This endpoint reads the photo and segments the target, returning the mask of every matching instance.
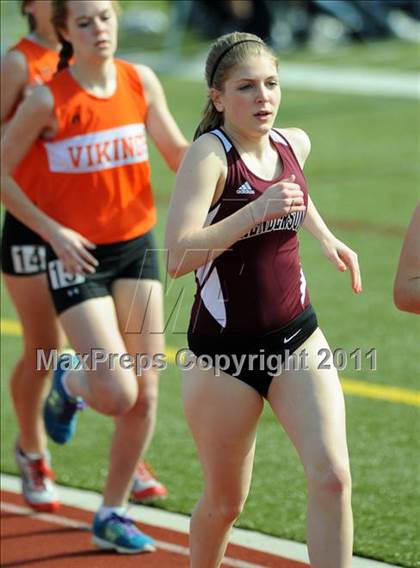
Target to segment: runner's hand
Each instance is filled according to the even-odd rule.
[[[321,241],[321,248],[326,257],[335,265],[339,271],[344,272],[349,268],[351,272],[351,283],[353,291],[358,294],[362,292],[362,288],[361,275],[358,261],[358,257],[356,253],[339,240],[334,237],[332,238]]]
[[[97,246],[77,232],[65,227],[59,226],[50,236],[48,240],[50,244],[57,256],[63,263],[66,271],[72,274],[94,273],[99,263],[95,257],[88,250],[93,249]]]
[[[304,198],[303,193],[298,184],[294,183],[296,177],[292,174],[290,177],[275,184],[266,189],[263,194],[252,203],[253,215],[257,222],[265,221],[283,217],[291,213],[299,211],[305,211]]]

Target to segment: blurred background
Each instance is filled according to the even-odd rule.
[[[343,349],[348,355],[348,365],[339,373],[346,397],[349,444],[352,463],[356,553],[406,567],[420,567],[420,543],[418,523],[420,516],[420,386],[420,317],[396,311],[392,301],[392,286],[405,231],[420,194],[420,1],[412,0],[140,0],[121,1],[119,56],[150,65],[158,72],[173,114],[187,137],[191,140],[205,103],[204,62],[213,38],[233,30],[251,31],[263,37],[279,53],[282,100],[276,126],[297,126],[309,132],[313,149],[304,169],[313,200],[333,232],[358,252],[363,276],[364,291],[359,297],[351,293],[348,275],[339,273],[322,257],[317,243],[303,231],[300,236],[302,261],[312,300],[332,350]],[[238,526],[300,541],[305,539],[305,485],[303,472],[294,450],[267,409],[261,419],[252,489]],[[170,496],[160,507],[189,514],[201,490],[201,472],[183,414],[180,396],[180,371],[172,364],[162,375],[159,416],[156,434],[147,457],[170,490]],[[69,449],[50,444],[59,483],[100,491],[104,479],[112,422],[88,410],[81,416],[79,432]],[[20,330],[13,307],[2,288],[2,418],[1,471],[16,473],[12,452],[16,428],[8,394],[8,378],[21,348]],[[186,346],[185,334],[194,287],[193,276],[189,275],[174,282],[166,281],[167,344],[172,351]],[[156,232],[161,246],[167,210],[174,179],[151,143],[150,148],[155,195],[159,217]],[[15,0],[1,0],[2,53],[28,31]],[[358,369],[349,354],[360,348],[363,363]],[[373,348],[377,355],[376,369],[367,355]]]
[[[188,55],[195,56],[204,49],[209,41],[224,33],[236,30],[256,33],[277,51],[295,55],[303,50],[310,60],[316,60],[320,53],[334,58],[334,53],[352,45],[364,45],[381,42],[386,51],[384,40],[394,40],[393,45],[399,44],[395,40],[416,44],[420,44],[420,2],[416,0],[120,0],[123,11],[120,24],[120,48],[124,50],[132,48],[158,52],[158,58],[160,62]],[[24,29],[24,23],[20,16],[17,0],[1,0],[2,28],[2,49],[14,42]]]

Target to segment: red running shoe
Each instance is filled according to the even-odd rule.
[[[149,502],[161,499],[166,498],[168,494],[167,488],[154,477],[154,475],[149,468],[144,462],[140,462],[135,473],[131,493],[131,500],[135,502]]]
[[[17,445],[15,449],[15,456],[22,482],[22,493],[25,500],[30,507],[38,512],[55,512],[60,506],[57,490],[53,482],[54,476],[50,466],[50,456],[48,450],[38,458],[34,459],[29,458]]]

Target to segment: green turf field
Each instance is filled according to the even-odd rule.
[[[392,285],[404,231],[416,202],[420,197],[420,110],[418,101],[393,98],[342,95],[285,90],[277,125],[303,127],[312,138],[312,153],[306,168],[312,198],[335,233],[358,252],[363,274],[364,292],[360,297],[352,294],[347,275],[340,274],[322,257],[317,244],[305,234],[301,238],[303,264],[312,299],[322,327],[333,349],[341,347],[348,353],[359,347],[365,352],[372,348],[377,350],[378,368],[373,372],[364,358],[361,372],[349,367],[341,376],[383,385],[418,390],[420,374],[419,350],[420,322],[418,317],[398,312],[392,305]],[[404,566],[420,567],[420,552],[418,519],[420,515],[419,425],[420,419],[419,407],[347,395],[348,428],[354,487],[355,553]],[[291,445],[270,413],[265,411],[260,425],[255,469],[251,493],[238,526],[301,541],[305,539],[305,487],[302,468]],[[170,490],[170,497],[161,506],[169,510],[190,513],[201,489],[201,475],[194,448],[182,414],[180,394],[180,372],[171,365],[162,375],[158,427],[148,458]],[[112,431],[112,421],[88,410],[81,417],[78,434],[70,446],[64,448],[51,444],[54,466],[59,483],[100,491],[106,474],[108,442]],[[11,452],[16,428],[7,391],[8,376],[20,350],[20,338],[2,335],[2,419],[1,471],[16,472]],[[189,138],[193,134],[204,99],[204,89],[200,84],[172,79],[162,79],[175,117]],[[185,335],[193,289],[191,275],[170,284],[165,305],[169,315],[181,289],[185,288],[185,302],[166,340],[174,348],[186,346]],[[151,147],[155,192],[159,208],[158,240],[162,243],[165,218],[173,177]],[[3,289],[2,318],[15,319],[14,312]],[[368,51],[359,51],[360,63],[369,59]],[[409,51],[414,68],[416,48]],[[346,63],[355,63],[351,54]]]

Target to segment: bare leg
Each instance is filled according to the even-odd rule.
[[[302,346],[308,354],[308,370],[286,371],[272,381],[268,395],[268,400],[277,416],[296,448],[304,467],[307,479],[308,494],[307,538],[312,568],[350,568],[352,555],[352,536],[353,530],[351,504],[351,482],[345,426],[345,413],[344,400],[336,369],[318,369],[319,358],[317,354],[321,348],[330,348],[319,328]]]
[[[121,494],[127,498],[138,461],[146,452],[155,428],[158,394],[158,384],[159,372],[157,368],[153,368],[140,370],[138,378],[138,398],[133,408],[127,413],[117,417],[114,422],[116,426],[110,452],[110,466],[104,494],[104,503],[109,506],[121,505]],[[151,359],[155,354],[164,352],[162,288],[160,282],[149,280],[120,280],[115,283],[113,291],[121,332],[124,338],[127,352],[134,356],[145,353]],[[146,358],[144,357],[138,362],[146,364]]]
[[[120,506],[125,503],[135,469],[140,456],[145,450],[153,432],[156,412],[158,381],[158,374],[155,368],[145,371],[137,378],[134,369],[124,369],[118,362],[118,356],[128,353],[134,356],[141,353],[161,353],[164,348],[162,333],[151,333],[155,330],[163,331],[163,314],[161,284],[155,281],[118,280],[113,287],[113,296],[88,300],[64,312],[60,318],[73,347],[80,353],[88,353],[93,348],[100,349],[107,357],[107,361],[98,365],[97,369],[84,372],[75,371],[68,374],[67,385],[73,395],[83,397],[88,404],[99,412],[116,417],[116,426],[110,451],[110,467],[104,495],[104,505],[109,506]],[[126,327],[129,318],[144,324],[138,333],[132,333]],[[115,360],[115,369],[110,369],[109,360]]]
[[[138,394],[137,380],[133,369],[123,368],[117,361],[119,355],[126,352],[126,347],[119,330],[117,316],[113,299],[109,296],[88,300],[65,311],[60,317],[61,321],[72,347],[79,353],[91,353],[92,348],[100,350],[104,361],[94,366],[91,357],[87,362],[90,370],[82,371],[73,371],[68,374],[67,383],[69,389],[74,396],[82,396],[89,406],[101,413],[112,416],[117,416],[129,411],[135,404]],[[112,368],[112,361],[117,364]]]
[[[184,373],[183,394],[185,413],[197,447],[204,474],[204,491],[192,515],[190,532],[191,568],[219,568],[228,542],[230,529],[241,512],[249,490],[254,456],[257,423],[263,407],[263,401],[260,395],[253,389],[239,380],[224,373],[219,377],[215,377],[212,369],[206,371],[195,368]]]
[[[23,328],[24,351],[13,371],[10,384],[11,392],[19,427],[19,446],[26,453],[41,453],[45,451],[47,444],[46,435],[41,412],[42,403],[47,385],[48,370],[36,370],[36,349],[42,349],[46,352],[62,346],[64,342],[64,335],[60,328],[49,293],[45,274],[28,277],[17,277],[5,274],[3,276],[10,296],[15,306]]]

